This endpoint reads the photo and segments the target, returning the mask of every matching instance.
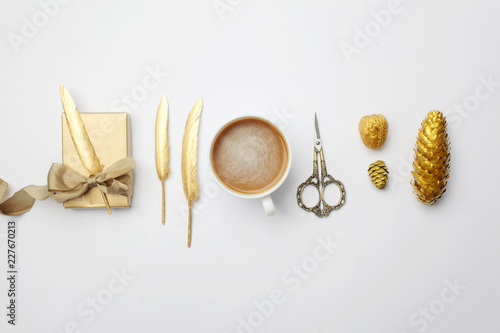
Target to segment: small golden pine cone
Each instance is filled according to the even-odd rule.
[[[388,175],[389,173],[384,161],[378,160],[375,162],[370,164],[368,171],[368,173],[372,183],[379,189],[381,189],[385,188],[388,180]]]
[[[427,205],[433,205],[443,194],[446,190],[447,180],[449,176],[450,149],[448,137],[446,130],[446,119],[441,112],[435,110],[429,112],[424,120],[418,133],[416,144],[414,150],[415,156],[413,164],[414,171],[412,171],[413,179],[411,183],[418,200]]]
[[[386,119],[383,115],[377,114],[379,115],[374,114],[362,117],[359,123],[359,130],[361,138],[364,144],[369,148],[377,150],[385,143],[387,137],[388,129],[388,124]]]

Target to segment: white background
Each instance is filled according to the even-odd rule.
[[[18,314],[16,327],[6,324],[7,280],[0,278],[0,331],[5,332],[494,332],[500,332],[500,231],[498,226],[500,69],[499,2],[406,0],[391,8],[388,1],[162,1],[71,1],[66,4],[43,6],[37,1],[1,1],[0,21],[0,129],[1,151],[0,176],[11,185],[9,194],[29,184],[42,185],[52,162],[61,162],[60,84],[67,86],[81,112],[128,112],[132,120],[136,186],[131,209],[107,211],[66,210],[54,201],[37,202],[31,212],[18,217],[0,217],[0,268],[7,272],[6,237],[7,221],[18,222]],[[278,214],[266,218],[260,202],[236,198],[217,187],[209,169],[208,152],[212,136],[224,122],[249,113],[269,118],[282,128],[293,149],[293,165],[288,179],[274,196]],[[411,188],[409,172],[417,131],[427,112],[436,108],[447,114],[452,151],[451,173],[446,195],[432,208],[417,202]],[[346,185],[346,205],[323,220],[296,207],[296,188],[312,171],[313,127],[314,111],[318,114],[328,171]],[[181,144],[186,115],[199,97],[205,98],[200,130],[199,175],[202,196],[195,204],[192,248],[186,248],[187,221],[180,169]],[[161,193],[154,162],[154,128],[157,108],[163,93],[168,95],[170,108],[171,177],[167,181],[167,223],[161,226]],[[376,113],[385,115],[389,123],[388,141],[380,151],[371,151],[361,143],[357,127],[361,116]],[[385,160],[391,173],[388,187],[380,192],[370,183],[366,170],[377,159]],[[314,258],[319,239],[339,244],[331,254],[321,249],[321,262]],[[394,12],[381,28],[374,17],[389,6]],[[358,52],[345,57],[340,46],[356,47]],[[269,306],[271,293],[282,294],[279,304]],[[123,285],[114,276],[124,273],[130,278]],[[359,31],[367,29],[372,37],[361,38]],[[463,289],[453,292],[447,284],[457,284]],[[150,79],[149,71],[159,72],[156,81]],[[293,274],[294,264],[306,273]],[[97,299],[96,311],[91,306],[92,299]],[[486,87],[481,80],[495,82]],[[37,23],[36,31],[26,26]]]

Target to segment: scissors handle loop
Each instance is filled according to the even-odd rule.
[[[297,190],[297,200],[298,206],[308,212],[312,212],[319,217],[322,217],[323,213],[321,207],[322,200],[320,186],[320,182],[318,178],[314,174],[301,184],[300,184]],[[314,186],[318,192],[319,196],[318,200],[315,206],[311,207],[304,204],[302,200],[302,194],[304,190],[308,186]]]
[[[326,217],[334,210],[341,208],[345,203],[346,194],[344,186],[342,182],[333,178],[331,175],[327,174],[325,162],[321,160],[321,167],[322,175],[320,180],[318,176],[318,164],[316,159],[314,162],[313,175],[309,177],[306,181],[299,185],[297,192],[297,200],[298,206],[308,212],[312,212],[319,217]],[[334,183],[340,190],[340,198],[336,205],[332,206],[327,203],[324,198],[324,191],[327,185]],[[314,206],[310,207],[304,204],[302,199],[303,191],[308,186],[314,186],[318,192],[318,201]]]
[[[330,175],[326,173],[326,169],[323,174],[322,180],[321,193],[321,199],[323,203],[323,216],[325,217],[329,215],[332,210],[337,210],[342,207],[345,203],[346,198],[346,194],[344,186],[342,182],[334,178]],[[331,206],[325,201],[324,196],[324,191],[327,186],[333,183],[338,187],[340,192],[340,196],[339,200],[335,206]]]

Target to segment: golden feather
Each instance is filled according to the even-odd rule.
[[[155,134],[155,156],[157,173],[162,185],[162,224],[165,224],[165,187],[164,182],[168,177],[170,172],[169,157],[168,127],[168,101],[166,95],[163,95],[157,112]]]
[[[103,171],[103,167],[99,160],[85,128],[84,124],[73,100],[67,89],[62,85],[60,85],[60,94],[69,131],[79,157],[83,165],[91,176]],[[101,191],[102,196],[109,214],[111,214],[111,211],[108,200],[105,193]]]
[[[188,116],[185,128],[182,147],[182,154],[181,167],[183,186],[185,196],[188,202],[189,209],[188,232],[188,248],[191,244],[192,216],[192,204],[199,196],[199,190],[197,166],[197,158],[198,136],[200,118],[203,105],[203,101],[201,97],[192,108]]]

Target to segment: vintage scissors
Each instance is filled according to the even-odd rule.
[[[314,149],[313,170],[313,174],[306,181],[299,185],[297,192],[297,202],[300,207],[309,212],[314,212],[319,217],[325,217],[329,215],[332,210],[336,210],[344,206],[346,193],[343,183],[335,179],[327,173],[319,130],[319,128],[316,114],[315,115],[315,132]],[[324,190],[331,182],[337,185],[341,194],[339,201],[334,207],[326,203],[324,196]],[[318,201],[314,207],[309,207],[304,204],[302,200],[302,194],[305,188],[310,185],[314,186],[317,190],[319,195]],[[318,160],[317,155],[320,154],[321,168],[321,179],[319,175]]]

